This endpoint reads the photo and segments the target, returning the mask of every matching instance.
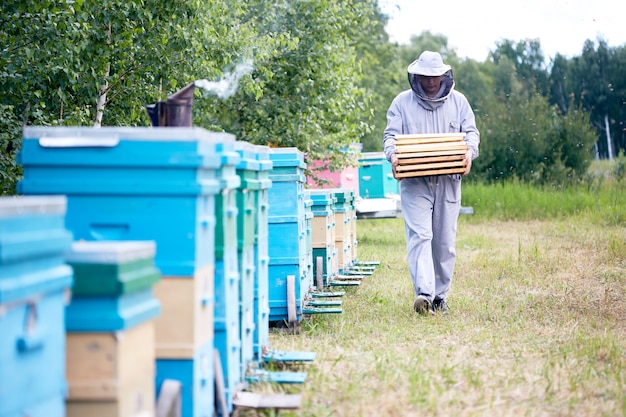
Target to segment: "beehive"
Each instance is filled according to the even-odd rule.
[[[154,414],[155,376],[154,321],[148,320],[128,329],[111,332],[72,332],[67,334],[66,343],[66,370],[68,382],[68,396],[66,401],[67,417],[76,417],[87,416],[100,417],[149,416]]]
[[[454,133],[452,134],[417,134],[397,135],[395,144],[398,163],[395,174],[398,179],[433,175],[456,174],[464,173],[466,168],[464,158],[468,145],[464,142],[465,133]]]
[[[64,226],[67,202],[65,196],[6,196],[0,198],[0,416],[65,417],[64,399],[66,392],[65,355],[65,330],[64,321],[65,307],[73,280],[73,271],[64,261],[64,255],[71,243],[72,235]]]

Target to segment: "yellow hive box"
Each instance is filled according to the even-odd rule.
[[[214,330],[214,266],[211,264],[197,270],[193,276],[185,277],[179,277],[163,276],[160,281],[154,287],[154,294],[161,304],[161,315],[155,319],[156,327],[156,359],[189,359],[193,358],[198,349],[214,338]]]
[[[332,225],[333,217],[329,216],[314,216],[312,220],[312,248],[326,248],[328,244],[334,242],[334,238],[332,232]]]
[[[396,177],[399,179],[411,177],[464,173],[466,168],[464,156],[467,151],[467,145],[464,140],[465,133],[454,133],[450,134],[424,134],[396,135],[395,145],[398,162],[396,169]]]
[[[154,321],[150,320],[128,329],[116,332],[92,332],[66,333],[66,375],[68,386],[68,393],[66,401],[66,417],[116,417],[153,415],[155,404],[155,378]]]

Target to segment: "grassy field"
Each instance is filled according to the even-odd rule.
[[[428,317],[419,316],[412,310],[413,292],[406,262],[403,223],[401,219],[358,220],[358,259],[381,261],[373,276],[365,278],[359,287],[348,288],[341,315],[316,315],[305,319],[298,334],[273,331],[270,338],[273,349],[292,351],[316,351],[316,361],[299,369],[308,372],[304,386],[255,385],[253,392],[301,392],[303,406],[297,411],[280,411],[280,416],[373,416],[626,416],[626,231],[624,190],[595,197],[569,213],[553,201],[566,201],[565,194],[550,195],[552,209],[530,215],[506,214],[506,191],[485,192],[475,203],[475,214],[460,216],[457,240],[457,263],[452,290],[449,295],[449,313]],[[486,209],[486,204],[495,199],[501,202],[499,211]],[[266,415],[270,412],[241,411],[241,416]],[[541,195],[523,197],[540,200]]]

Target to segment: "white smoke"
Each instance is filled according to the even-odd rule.
[[[252,62],[248,60],[242,63],[238,63],[234,71],[225,73],[219,81],[211,81],[204,79],[195,81],[194,85],[205,90],[210,93],[216,95],[221,99],[227,99],[236,93],[240,79],[245,75],[251,73],[254,68]]]

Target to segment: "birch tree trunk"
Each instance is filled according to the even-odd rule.
[[[102,120],[104,109],[106,102],[107,95],[109,88],[108,78],[109,78],[111,66],[110,62],[108,62],[104,76],[105,81],[100,91],[96,106],[96,119],[95,117],[94,127],[97,128],[101,127]],[[110,44],[111,42],[111,25],[109,24],[107,32],[107,43]]]
[[[106,101],[107,94],[109,87],[108,83],[108,79],[110,72],[110,63],[107,65],[107,69],[105,73],[105,82],[100,92],[97,103],[96,108],[96,118],[94,123],[94,127],[98,128],[102,126],[101,125],[104,109]]]
[[[609,124],[608,114],[605,114],[604,120],[605,122],[605,128],[607,141],[608,157],[611,162],[613,160],[613,156],[612,143],[610,131]]]

